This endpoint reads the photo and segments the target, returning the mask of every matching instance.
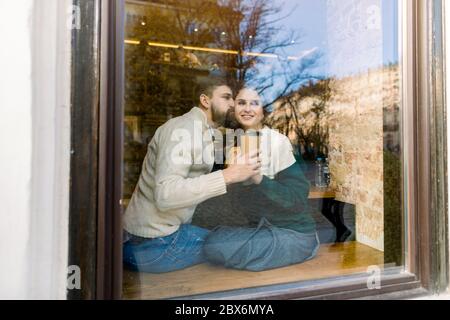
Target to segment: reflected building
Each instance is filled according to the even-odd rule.
[[[379,249],[383,249],[383,221],[384,209],[383,168],[383,152],[388,151],[398,155],[400,148],[400,131],[399,112],[400,82],[398,65],[389,65],[384,67],[340,79],[334,79],[326,81],[327,91],[324,81],[308,85],[308,90],[302,89],[277,101],[274,105],[274,111],[270,116],[268,121],[271,126],[287,135],[296,148],[304,153],[312,140],[322,139],[320,146],[322,152],[329,160],[332,179],[332,188],[336,190],[338,200],[356,205],[357,240]],[[312,148],[319,146],[317,142],[311,146]],[[305,136],[311,140],[305,141]]]
[[[375,0],[328,0],[326,24],[327,34],[327,56],[326,67],[329,80],[328,88],[324,89],[324,81],[317,82],[288,95],[274,103],[274,112],[269,120],[270,124],[287,135],[306,159],[312,161],[318,156],[328,157],[332,179],[332,186],[336,191],[338,200],[355,205],[356,211],[356,241],[384,251],[386,240],[385,233],[386,229],[385,191],[384,178],[385,166],[384,159],[385,151],[393,153],[398,158],[400,151],[399,111],[400,82],[398,64],[394,63],[398,60],[396,32],[397,26],[391,22],[396,21],[394,17],[398,12],[395,1]]]

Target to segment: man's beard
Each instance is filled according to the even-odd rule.
[[[213,121],[217,126],[222,127],[234,129],[238,127],[238,124],[235,117],[234,111],[230,108],[226,113],[221,113],[213,104],[212,109],[212,115]]]

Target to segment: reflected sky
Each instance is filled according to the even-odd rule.
[[[259,69],[258,76],[248,82],[250,86],[267,87],[268,81],[262,86],[258,83],[258,77],[272,79],[271,87],[262,93],[263,98],[266,104],[270,104],[282,92],[292,92],[306,82],[330,77],[341,78],[366,72],[370,69],[375,69],[393,63],[398,63],[398,5],[396,0],[272,0],[273,6],[283,8],[275,17],[283,19],[276,25],[282,29],[273,40],[278,41],[290,35],[293,30],[299,36],[299,41],[287,48],[280,49],[277,53],[281,56],[292,56],[302,58],[297,61],[284,62],[279,60],[265,61],[257,67]],[[304,80],[288,85],[293,77],[302,72],[305,76]],[[282,74],[274,77],[270,74]],[[304,68],[309,63],[310,67]]]
[[[287,16],[282,22],[287,35],[288,30],[294,30],[302,35],[300,43],[286,49],[288,55],[301,56],[307,53],[318,51],[322,54],[320,66],[314,71],[324,76],[333,76],[340,77],[365,71],[361,69],[375,68],[385,64],[398,62],[398,7],[397,0],[273,0],[274,5],[283,8],[279,16]],[[335,51],[338,50],[337,46],[353,46],[364,45],[368,47],[377,46],[379,51],[380,59],[375,59],[369,54],[357,64],[347,63],[343,61],[336,61]],[[352,29],[357,35],[349,37],[341,43],[332,43],[333,34],[345,33],[347,29]],[[379,38],[374,42],[373,36],[365,42],[365,38],[371,36],[364,34],[368,25],[380,23],[380,28],[375,31],[375,37]],[[334,69],[331,65],[345,63],[345,68]],[[347,58],[350,62],[354,57],[348,56]],[[379,11],[376,11],[377,6]]]

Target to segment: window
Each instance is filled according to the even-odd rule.
[[[345,298],[409,290],[439,290],[447,285],[446,265],[445,216],[445,151],[442,143],[445,109],[443,103],[441,1],[286,1],[280,8],[278,1],[261,1],[264,11],[254,6],[239,7],[235,1],[128,1],[102,2],[101,11],[94,0],[89,3],[93,27],[74,32],[74,45],[91,53],[90,60],[75,51],[73,59],[77,77],[73,85],[88,85],[80,79],[89,70],[90,79],[97,79],[100,87],[100,108],[97,121],[98,96],[74,89],[74,98],[82,98],[74,109],[92,130],[74,130],[73,138],[86,152],[73,158],[71,197],[71,264],[80,265],[83,273],[83,297],[136,299],[193,297],[282,298],[338,297]],[[262,242],[287,235],[310,241],[284,241],[279,252],[289,253],[256,267],[238,255],[242,264],[211,261],[211,255],[201,263],[172,270],[179,261],[177,256],[158,270],[143,270],[161,257],[168,257],[166,249],[179,240],[179,225],[194,225],[198,242],[207,242],[207,237],[199,231],[220,226],[232,234],[241,230],[272,231]],[[220,175],[234,164],[229,155],[245,153],[247,142],[270,159],[262,159],[262,174],[249,181],[224,186]],[[195,157],[197,149],[178,143],[186,131],[159,129],[168,122],[173,124],[190,111],[209,129],[199,140],[208,146],[206,156]],[[175,150],[175,158],[192,161],[180,163],[184,173],[160,174],[180,169],[167,161],[156,161],[161,150]],[[236,112],[234,116],[208,113],[208,106],[222,101]],[[129,215],[130,208],[154,203],[153,218],[148,220],[149,210],[134,210],[142,216]],[[367,277],[381,274],[381,290],[370,290]],[[216,241],[213,252],[226,252],[234,248],[225,241]],[[203,85],[225,82],[218,97]],[[286,245],[306,244],[302,255]],[[274,133],[277,142],[268,146],[266,132]],[[133,203],[137,191],[150,201]],[[98,17],[102,11],[102,38],[94,36],[100,28]],[[155,228],[155,213],[164,228]],[[167,220],[176,211],[179,222]],[[75,128],[83,128],[85,124],[75,119]],[[186,184],[185,178],[197,179],[195,184]],[[320,243],[319,247],[310,234],[317,234]],[[227,129],[232,130],[232,138],[227,142]],[[234,131],[237,124],[248,130]],[[157,246],[150,250],[139,250],[146,246]]]
[[[256,288],[324,279],[385,269],[404,270],[404,215],[402,199],[402,143],[401,139],[402,97],[402,62],[399,55],[399,3],[395,1],[175,1],[131,1],[125,3],[125,80],[123,184],[124,221],[129,241],[124,244],[124,299],[172,298]],[[229,184],[225,191],[210,192],[213,186],[203,186],[202,176],[214,176],[213,164],[204,160],[176,171],[176,164],[162,165],[160,154],[173,151],[176,129],[190,129],[179,117],[184,115],[190,121],[210,119],[206,124],[217,130],[214,156],[215,164],[223,171],[231,147],[243,148],[234,129],[256,130],[263,136],[270,135],[269,146],[262,149],[268,159],[261,184],[245,182]],[[220,105],[210,114],[199,90],[205,82],[225,84],[209,95],[228,93],[232,95],[234,112],[231,123],[215,121]],[[176,192],[192,193],[192,197],[179,204],[178,199],[184,195]],[[160,192],[165,192],[168,200],[161,204]],[[184,189],[170,183],[170,179],[177,180]],[[196,188],[203,194],[199,197],[190,190]],[[197,239],[202,245],[189,247]],[[220,162],[221,152],[225,155],[224,164]]]

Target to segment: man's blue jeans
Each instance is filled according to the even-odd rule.
[[[152,239],[142,238],[131,235],[129,240],[123,246],[123,256],[124,264],[131,270],[148,273],[164,273],[183,269],[206,262],[201,251],[206,237],[210,231],[191,225],[181,225],[179,230],[170,236]]]

